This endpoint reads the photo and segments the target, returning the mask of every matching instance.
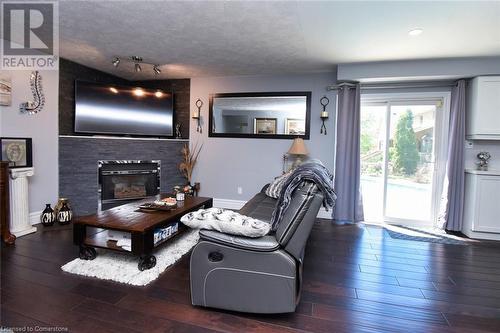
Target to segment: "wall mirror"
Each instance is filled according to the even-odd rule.
[[[310,119],[311,92],[268,92],[264,93],[233,93],[211,94],[209,104],[209,137],[256,138],[267,138],[286,139],[300,137],[304,139],[309,139]]]

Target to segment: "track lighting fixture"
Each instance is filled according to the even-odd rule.
[[[137,73],[142,71],[142,66],[140,65],[147,65],[152,66],[153,73],[156,75],[160,75],[161,73],[160,65],[159,64],[155,64],[148,62],[144,62],[142,57],[138,56],[133,56],[125,57],[121,58],[117,56],[114,56],[111,62],[115,68],[119,65],[121,61],[132,62],[134,65],[134,69]]]
[[[157,75],[161,74],[161,70],[158,65],[154,65],[153,68],[154,73]]]

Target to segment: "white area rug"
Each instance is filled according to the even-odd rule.
[[[156,256],[157,261],[156,266],[151,269],[140,272],[138,266],[138,257],[133,255],[106,250],[98,250],[97,258],[93,260],[83,260],[78,258],[62,266],[61,269],[66,272],[91,277],[139,286],[143,286],[148,284],[156,279],[170,266],[177,262],[183,256],[189,252],[197,243],[199,239],[199,235],[198,230],[191,230],[168,243],[162,245],[152,254]]]

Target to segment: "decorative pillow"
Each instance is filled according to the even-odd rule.
[[[197,211],[186,214],[182,217],[180,221],[187,226],[191,228],[214,230],[228,234],[250,237],[261,237],[269,233],[271,227],[269,223],[243,215],[233,211],[219,208],[211,208],[207,209],[201,209]]]
[[[283,185],[288,177],[292,174],[293,170],[290,170],[282,175],[275,178],[270,184],[265,191],[265,194],[270,197],[277,199],[279,196],[282,189]]]

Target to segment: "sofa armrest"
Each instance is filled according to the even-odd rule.
[[[208,230],[200,230],[199,234],[202,240],[206,240],[220,244],[242,249],[263,252],[268,252],[272,251],[277,250],[280,246],[276,239],[273,235],[267,235],[262,237],[256,238],[252,238],[227,234],[216,231]]]

